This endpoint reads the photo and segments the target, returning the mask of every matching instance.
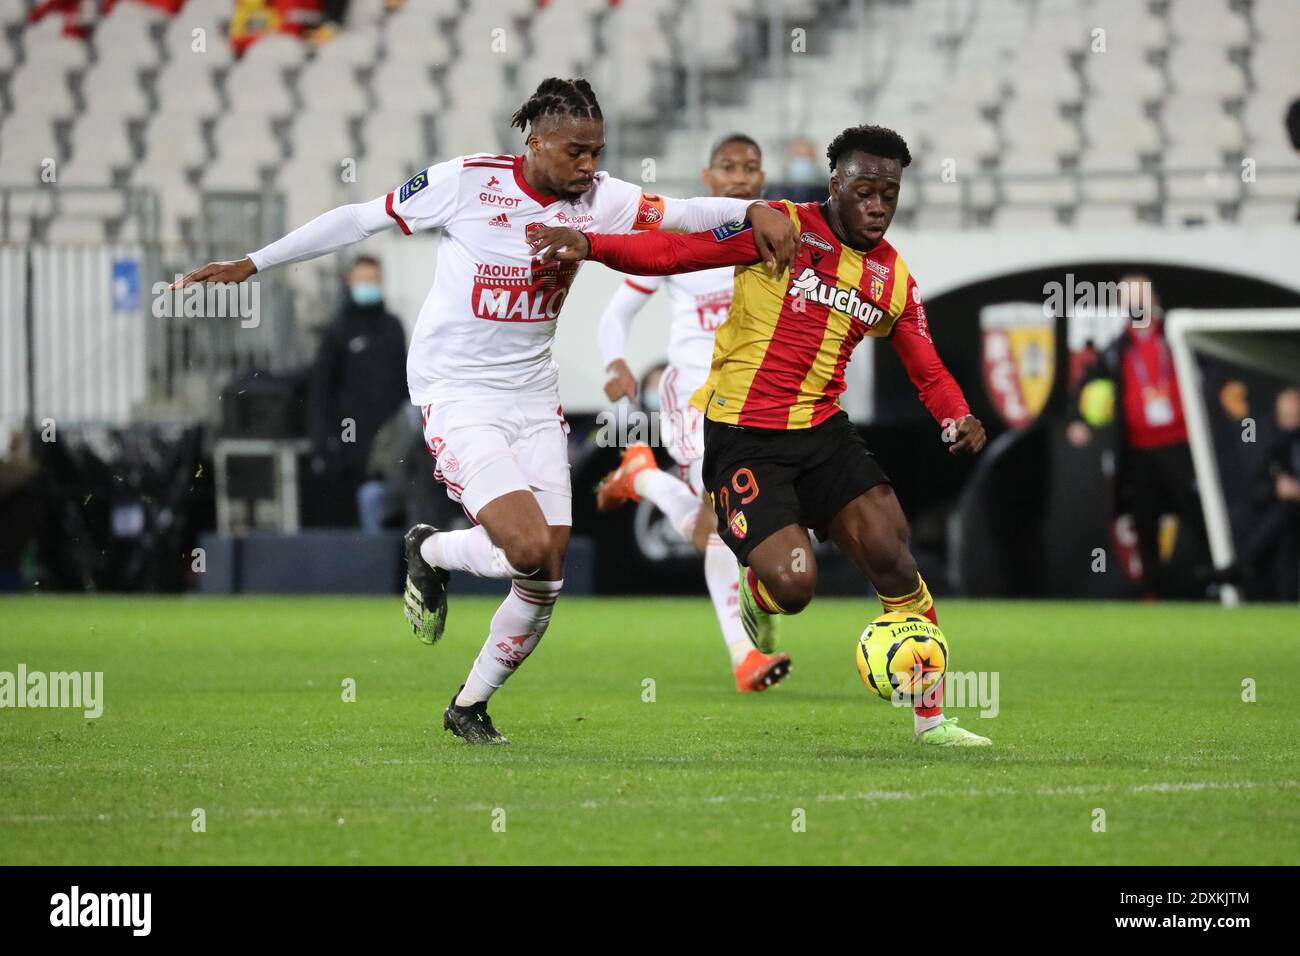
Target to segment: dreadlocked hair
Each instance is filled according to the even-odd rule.
[[[552,114],[566,115],[578,118],[599,120],[603,119],[600,107],[587,79],[564,79],[553,77],[543,80],[532,96],[513,114],[511,126],[525,132],[541,116]]]

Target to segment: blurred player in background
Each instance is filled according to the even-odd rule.
[[[586,257],[633,274],[667,274],[724,266],[738,267],[730,317],[717,334],[711,373],[691,403],[706,414],[703,479],[715,506],[719,534],[746,568],[741,581],[742,618],[759,646],[783,614],[798,613],[810,602],[816,586],[816,565],[807,529],[833,540],[875,586],[885,610],[922,615],[937,624],[934,603],[908,546],[909,527],[887,477],[839,405],[845,369],[855,346],[867,335],[889,339],[928,410],[942,426],[952,454],[975,454],[985,445],[985,431],[934,348],[921,296],[906,264],[884,237],[897,206],[903,170],[912,157],[898,133],[875,125],[846,129],[829,145],[830,197],[822,203],[778,203],[800,230],[800,250],[789,272],[774,278],[756,265],[762,256],[744,223],[686,236],[618,237],[560,229],[541,230],[532,241],[542,257],[568,261]],[[944,718],[937,691],[914,704],[914,739],[930,746],[983,746],[991,742]]]
[[[623,357],[631,322],[658,288],[666,289],[672,310],[667,367],[659,383],[661,440],[677,464],[676,475],[659,469],[649,445],[633,443],[625,451],[620,466],[603,481],[597,493],[598,510],[609,511],[629,501],[649,500],[666,515],[672,527],[704,554],[705,578],[731,662],[738,692],[761,691],[785,678],[790,660],[770,647],[755,647],[740,621],[737,564],[717,533],[711,506],[703,494],[703,414],[689,404],[691,395],[707,380],[716,330],[726,319],[731,303],[736,269],[729,266],[677,275],[629,278],[618,289],[599,321],[599,342],[607,373],[605,392],[610,401],[637,398],[636,380]],[[765,181],[760,147],[752,137],[735,132],[715,142],[702,178],[712,195],[750,200],[760,197]]]
[[[513,581],[468,676],[444,712],[444,727],[473,744],[507,743],[487,714],[487,700],[533,651],[547,629],[559,592],[572,519],[566,425],[559,399],[557,366],[550,352],[558,317],[578,264],[538,261],[530,252],[526,236],[551,223],[618,233],[662,228],[695,231],[747,220],[775,268],[786,268],[798,240],[788,218],[762,204],[727,198],[666,199],[595,170],[605,142],[602,113],[588,81],[549,78],[514,115],[513,125],[526,133],[526,153],[517,156],[473,154],[430,166],[384,197],[332,210],[240,261],[212,263],[178,282],[237,282],[272,266],[314,258],[395,226],[405,233],[442,228],[433,286],[423,304],[407,356],[407,381],[412,403],[422,408],[426,441],[436,460],[435,474],[476,524],[470,529],[440,532],[425,524],[407,532],[405,613],[419,640],[435,644],[445,628],[450,570]]]

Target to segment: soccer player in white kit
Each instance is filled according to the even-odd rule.
[[[740,620],[739,568],[733,555],[716,533],[714,512],[702,488],[703,415],[690,404],[690,397],[708,376],[714,348],[714,332],[726,320],[732,299],[735,269],[727,267],[660,277],[628,277],[612,298],[600,320],[599,342],[607,373],[606,394],[611,401],[636,398],[637,381],[624,359],[627,336],[633,319],[660,287],[668,293],[672,311],[667,367],[660,380],[660,439],[676,463],[675,474],[658,469],[652,449],[643,443],[627,446],[619,467],[602,482],[597,493],[598,510],[609,511],[629,501],[649,500],[666,515],[672,527],[704,554],[704,573],[739,692],[762,691],[784,679],[790,669],[789,657],[752,644]],[[734,133],[715,142],[702,178],[713,196],[753,200],[759,198],[765,181],[760,145],[746,134]]]
[[[446,619],[449,570],[512,580],[510,591],[492,619],[487,638],[463,685],[444,711],[444,727],[473,744],[508,743],[487,715],[487,701],[534,649],[546,630],[563,582],[562,569],[572,521],[566,425],[558,397],[558,370],[550,350],[559,313],[576,272],[575,264],[544,263],[532,257],[526,237],[546,225],[624,233],[639,229],[698,231],[746,218],[776,269],[786,269],[798,242],[789,219],[762,204],[723,198],[669,200],[595,170],[604,142],[603,116],[587,81],[550,78],[516,111],[512,123],[526,133],[526,152],[521,156],[476,154],[432,165],[395,190],[372,201],[335,208],[242,260],[209,264],[177,282],[240,282],[258,271],[323,255],[384,230],[443,229],[433,285],[421,309],[408,354],[407,375],[411,401],[422,408],[427,443],[436,460],[435,474],[476,523],[471,529],[444,532],[419,524],[406,534],[407,579],[404,610],[418,638],[432,645],[442,636]]]

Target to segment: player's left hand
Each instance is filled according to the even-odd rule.
[[[746,217],[752,228],[755,245],[762,260],[768,263],[773,275],[780,276],[789,268],[799,250],[799,235],[791,218],[762,202],[755,202],[749,206]]]
[[[955,430],[955,439],[949,449],[951,454],[976,454],[983,448],[986,442],[986,434],[982,423],[972,415],[968,414],[953,423]]]
[[[566,227],[544,227],[533,232],[528,241],[534,255],[544,262],[554,260],[564,262],[576,262],[585,259],[589,252],[589,244],[585,236],[578,230]]]

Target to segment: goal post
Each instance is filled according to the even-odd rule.
[[[1214,310],[1171,309],[1166,318],[1166,335],[1174,360],[1196,478],[1213,562],[1219,569],[1231,564],[1235,556],[1229,517],[1211,431],[1208,407],[1196,358],[1199,353],[1274,376],[1300,386],[1300,309]],[[1237,590],[1231,586],[1221,589],[1221,601],[1230,607],[1240,602]]]

